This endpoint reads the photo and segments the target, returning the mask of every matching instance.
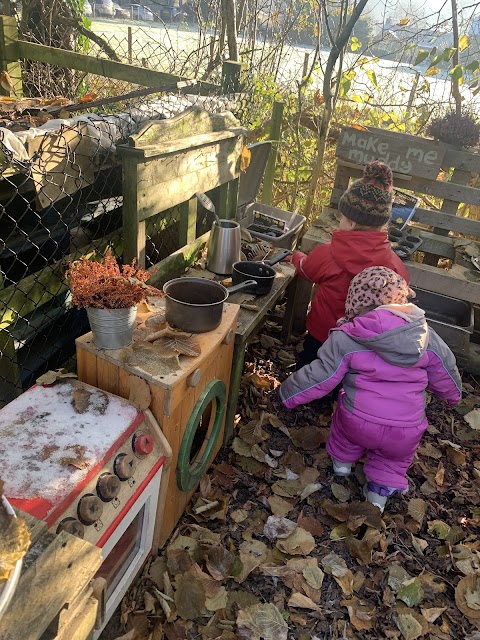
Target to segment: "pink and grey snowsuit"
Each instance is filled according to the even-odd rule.
[[[331,332],[329,338],[318,351],[317,359],[290,376],[280,387],[280,397],[286,407],[291,408],[325,396],[343,381],[343,389],[340,393],[336,411],[332,419],[331,434],[327,443],[327,450],[331,457],[344,462],[357,462],[367,451],[367,461],[363,468],[368,480],[384,487],[403,489],[408,487],[406,473],[427,425],[425,410],[425,390],[429,389],[453,406],[461,400],[461,380],[452,352],[440,337],[427,325],[423,311],[412,304],[401,305],[384,305],[357,317]]]

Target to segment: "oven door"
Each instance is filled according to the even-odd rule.
[[[105,578],[106,583],[104,598],[104,612],[100,619],[93,636],[95,640],[99,637],[104,627],[120,602],[151,551],[160,485],[163,468],[161,466],[132,505],[127,505],[119,523],[111,533],[107,530],[107,538],[99,542],[104,560],[95,577]]]

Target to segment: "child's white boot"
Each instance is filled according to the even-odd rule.
[[[338,460],[332,457],[332,459],[334,474],[338,476],[345,477],[349,476],[351,472],[352,468],[352,463],[344,462]]]
[[[388,499],[388,496],[383,496],[375,492],[368,489],[368,481],[363,488],[363,492],[366,499],[369,502],[380,509],[380,512],[383,514],[386,503]]]

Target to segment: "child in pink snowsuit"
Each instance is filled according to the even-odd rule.
[[[332,458],[335,475],[348,476],[353,464],[366,454],[364,472],[367,480],[363,491],[368,500],[383,510],[389,496],[408,489],[406,474],[428,423],[425,414],[425,391],[429,389],[453,406],[461,400],[461,380],[452,352],[439,336],[426,323],[424,312],[407,300],[415,295],[401,276],[387,267],[369,267],[353,278],[348,290],[345,315],[320,349],[316,360],[291,375],[280,387],[280,398],[287,408],[293,408],[324,396],[333,390],[340,382],[343,386],[332,421],[331,432],[326,448]]]

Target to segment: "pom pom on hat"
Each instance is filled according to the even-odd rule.
[[[353,183],[340,199],[338,207],[340,212],[346,217],[353,221],[366,226],[380,227],[387,223],[390,218],[393,199],[393,176],[390,167],[381,161],[374,161],[365,166],[363,177]]]

